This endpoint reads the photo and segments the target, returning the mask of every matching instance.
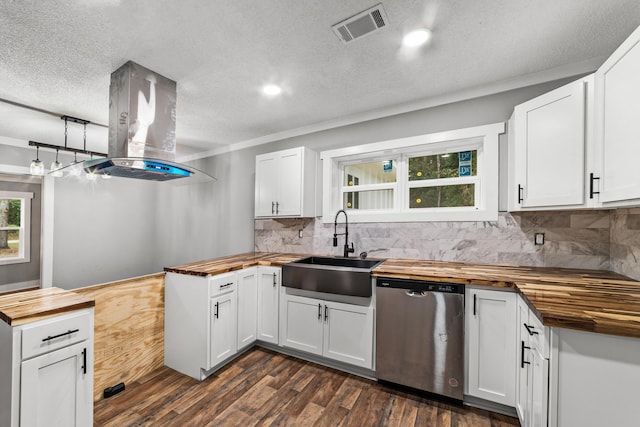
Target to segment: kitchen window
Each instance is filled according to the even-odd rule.
[[[322,152],[324,188],[330,190],[323,193],[323,222],[332,222],[338,209],[348,211],[350,222],[447,221],[488,221],[497,219],[498,167],[498,135],[504,132],[504,123],[490,125],[376,143]]]
[[[8,191],[0,191],[0,265],[22,263],[30,262],[30,233],[31,205],[32,193]]]

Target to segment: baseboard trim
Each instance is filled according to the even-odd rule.
[[[470,406],[498,413],[516,418],[518,418],[518,416],[515,408],[485,400],[474,396],[464,395],[463,400],[464,405]]]

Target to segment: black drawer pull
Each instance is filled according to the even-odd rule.
[[[524,322],[524,326],[527,330],[527,331],[531,337],[533,335],[538,335],[538,332],[533,330],[535,329],[535,327],[528,325],[525,323]]]
[[[49,336],[46,338],[42,339],[42,342],[46,342],[57,338],[72,334],[80,331],[78,330],[80,329],[76,329],[74,330],[68,330],[67,332],[63,333],[53,336]]]
[[[525,349],[530,349],[530,347],[526,346],[524,341],[521,341],[521,368],[522,368],[526,367],[523,365],[528,364],[530,364],[531,363],[524,360],[525,354]]]

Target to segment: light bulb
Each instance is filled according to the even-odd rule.
[[[62,168],[62,164],[57,160],[56,160],[51,164],[50,169],[50,175],[54,177],[62,177],[63,173],[60,169]]]
[[[96,181],[97,179],[97,174],[96,174],[93,172],[86,172],[85,177],[86,175],[87,180],[92,181]]]
[[[44,166],[43,162],[38,159],[32,161],[30,165],[30,173],[33,175],[44,175]]]
[[[262,87],[262,93],[268,96],[275,96],[280,95],[282,91],[281,87],[273,84],[269,84]]]
[[[402,43],[405,47],[413,48],[418,47],[426,43],[431,37],[431,31],[427,29],[419,29],[421,30],[416,30],[409,33],[404,36]]]

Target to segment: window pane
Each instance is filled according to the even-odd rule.
[[[386,161],[380,161],[348,165],[344,169],[344,181],[343,186],[361,185],[385,183],[396,182],[396,162],[392,160],[388,160]]]
[[[475,184],[465,184],[461,185],[456,185],[413,188],[410,189],[410,208],[426,208],[449,207],[462,207],[475,205]]]
[[[343,202],[343,209],[347,210],[348,209],[354,210],[355,209],[362,210],[385,209],[393,209],[393,189],[385,189],[383,190],[359,191],[344,193]]]
[[[0,259],[7,258],[15,258],[19,256],[20,230],[0,230]]]
[[[0,227],[20,227],[22,203],[22,199],[0,199]]]
[[[477,176],[477,150],[471,151],[464,151],[424,156],[409,158],[409,181],[414,181],[443,178],[448,178],[464,176]]]

